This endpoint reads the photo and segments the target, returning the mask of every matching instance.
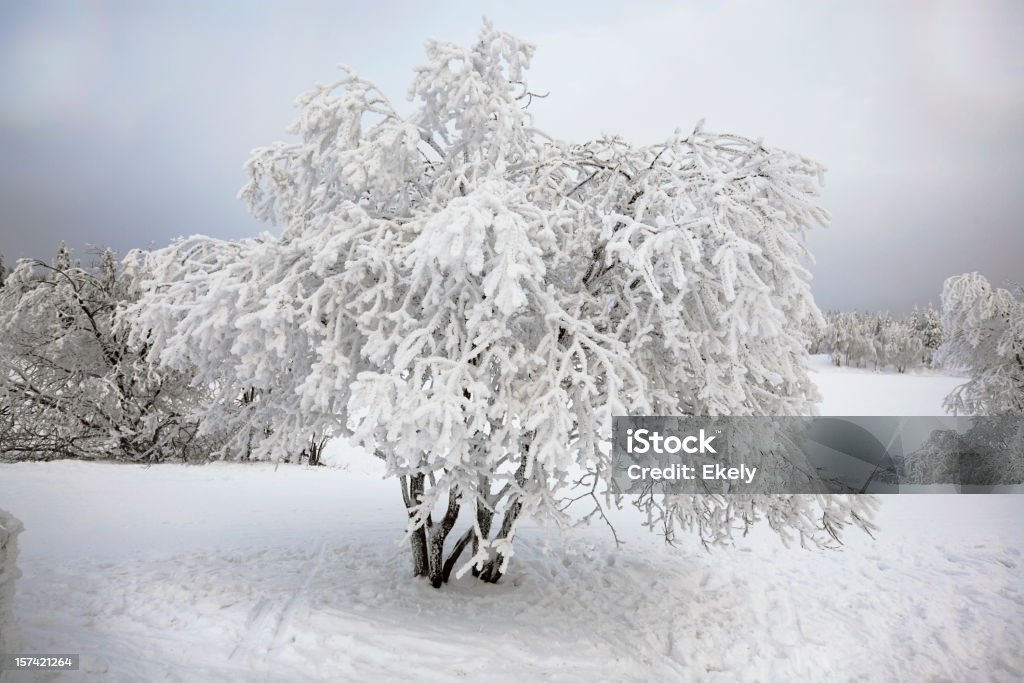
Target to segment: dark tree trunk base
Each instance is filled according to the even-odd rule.
[[[420,528],[413,533],[410,539],[414,571],[414,576],[427,576],[429,572],[427,545],[425,530]]]
[[[445,556],[445,543],[459,516],[462,502],[457,486],[451,485],[448,491],[448,507],[441,520],[433,520],[431,515],[421,516],[424,495],[425,475],[418,474],[401,478],[403,498],[411,521],[418,517],[420,525],[410,536],[415,576],[426,576],[433,588],[439,588],[449,581],[458,559],[471,543],[474,557],[481,550],[481,543],[489,542],[496,512],[482,500],[476,499],[476,525],[465,532],[455,544],[447,558]],[[503,576],[502,566],[507,560],[506,556],[492,550],[487,559],[471,568],[473,576],[487,583],[497,583]],[[513,540],[515,523],[524,507],[519,495],[510,495],[510,503],[501,518],[501,523],[494,540]],[[523,487],[528,463],[529,442],[524,444],[519,466],[514,476],[516,484]],[[482,478],[481,491],[491,489],[486,478]]]
[[[486,583],[497,583],[503,575],[500,568],[504,560],[503,556],[499,554],[497,556],[485,562],[483,566],[478,573],[478,578]]]

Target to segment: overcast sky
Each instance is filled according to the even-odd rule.
[[[49,258],[62,238],[83,254],[87,244],[112,246],[122,252],[136,246],[161,246],[177,235],[197,233],[240,238],[262,230],[235,195],[245,180],[242,166],[252,148],[284,138],[295,97],[315,83],[335,78],[334,65],[345,62],[401,101],[428,36],[465,43],[473,39],[485,14],[499,27],[537,44],[530,88],[552,94],[531,107],[539,126],[562,138],[580,140],[607,132],[650,144],[705,117],[707,129],[749,135],[815,158],[828,166],[823,202],[833,215],[832,226],[813,235],[815,294],[821,307],[902,310],[937,299],[942,280],[950,274],[977,269],[996,281],[1024,281],[1024,227],[1020,205],[1024,172],[1024,2],[798,2],[724,3],[412,2],[18,2],[0,1],[0,247],[9,262],[20,256]]]

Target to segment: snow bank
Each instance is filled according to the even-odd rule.
[[[17,537],[22,529],[21,523],[6,511],[0,509],[0,652],[6,652],[5,646],[13,645],[13,637],[11,624],[12,604],[14,595],[15,581],[19,575],[16,563],[18,552]]]

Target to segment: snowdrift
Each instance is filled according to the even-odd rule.
[[[17,537],[22,529],[21,523],[9,513],[0,508],[0,653],[7,651],[8,647],[14,644],[11,615],[13,611],[12,605],[14,594],[15,582],[19,575],[16,563],[18,553],[17,542]]]

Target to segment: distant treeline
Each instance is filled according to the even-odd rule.
[[[879,369],[892,367],[901,374],[918,365],[931,366],[943,339],[943,332],[940,313],[932,305],[904,316],[894,316],[887,313],[870,313],[830,311],[824,315],[824,324],[813,320],[808,323],[809,353],[814,354],[829,353],[835,366],[844,366]]]

